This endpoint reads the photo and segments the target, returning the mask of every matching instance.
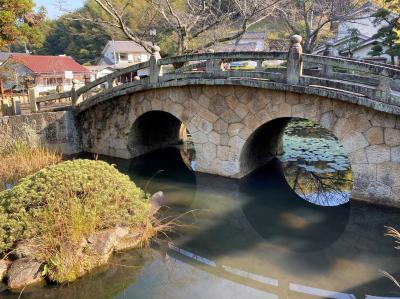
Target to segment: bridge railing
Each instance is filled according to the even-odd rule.
[[[71,91],[35,99],[33,99],[32,110],[40,110],[40,103],[63,99],[73,105],[89,99],[98,99],[111,92],[115,94],[122,94],[125,89],[132,91],[155,87],[159,85],[168,86],[167,82],[184,80],[197,79],[200,83],[204,80],[222,79],[227,80],[260,80],[295,86],[307,86],[317,88],[333,90],[370,98],[388,104],[400,106],[400,93],[393,92],[394,81],[400,82],[400,68],[388,65],[364,62],[338,57],[332,57],[328,46],[324,56],[302,53],[301,36],[292,36],[289,52],[212,52],[186,55],[163,58],[159,55],[160,48],[155,45],[149,61],[140,63],[114,72],[89,83],[76,90],[74,85]],[[243,65],[238,62],[249,62]]]

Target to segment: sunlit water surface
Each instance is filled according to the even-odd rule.
[[[393,240],[384,236],[385,226],[399,224],[398,210],[368,205],[348,200],[351,184],[350,166],[340,147],[328,136],[322,140],[312,136],[313,127],[309,128],[311,133],[306,136],[294,126],[289,126],[285,138],[285,154],[240,181],[192,172],[190,166],[196,164],[182,158],[179,148],[165,149],[130,161],[104,158],[108,161],[116,164],[120,170],[130,175],[135,183],[150,193],[162,190],[166,196],[168,208],[163,212],[165,217],[178,217],[179,224],[174,234],[156,240],[151,248],[120,253],[113,257],[110,264],[67,286],[26,289],[20,298],[138,298],[142,299],[193,298],[219,299],[226,298],[400,298],[400,290],[387,278],[382,276],[379,271],[384,270],[400,277],[400,252],[393,248]],[[320,175],[330,174],[322,178],[323,185],[311,181],[316,176],[310,172]],[[2,292],[0,298],[17,298],[18,294]]]

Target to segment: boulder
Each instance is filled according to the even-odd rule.
[[[5,277],[9,266],[9,262],[8,262],[4,260],[0,260],[0,281],[2,281],[4,277]]]
[[[139,247],[141,240],[141,234],[140,232],[130,231],[129,234],[120,239],[115,245],[114,250],[116,251],[120,251],[135,248]]]
[[[163,192],[162,191],[158,191],[152,195],[150,201],[151,201],[151,205],[150,214],[152,215],[156,214],[161,207],[165,204],[165,197]]]
[[[13,252],[13,256],[16,260],[17,259],[28,257],[33,259],[34,258],[36,253],[35,250],[36,247],[26,241],[20,241],[22,242],[18,242]]]
[[[44,281],[44,279],[41,275],[41,270],[42,262],[37,261],[29,258],[24,258],[14,261],[8,270],[7,274],[8,280],[8,287],[11,289],[21,289],[29,285],[36,284]]]
[[[100,260],[107,261],[113,250],[117,242],[121,239],[129,234],[129,229],[124,227],[115,227],[117,228],[112,228],[96,232],[90,236],[87,240],[88,243],[86,247],[86,253],[96,255],[100,257]]]

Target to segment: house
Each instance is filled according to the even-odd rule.
[[[136,43],[132,41],[108,41],[102,52],[101,58],[99,60],[98,65],[102,65],[111,66],[115,69],[119,69],[127,67],[131,65],[135,64],[149,60],[150,54],[143,47]]]
[[[235,52],[250,51],[254,51],[258,52],[261,51],[265,51],[265,41],[267,36],[266,32],[245,32],[239,40],[234,40],[227,44],[220,46],[215,49],[216,52]]]
[[[72,88],[72,81],[76,79],[77,87],[83,86],[85,83],[85,79],[90,76],[90,71],[78,63],[70,57],[65,55],[55,56],[22,55],[11,55],[4,64],[14,71],[15,76],[14,81],[17,84],[21,84],[27,76],[34,80],[34,88],[35,96],[43,95],[50,92],[59,91],[59,92],[68,91]]]
[[[381,44],[380,40],[372,37],[382,27],[386,24],[375,24],[373,14],[379,9],[371,3],[369,2],[354,12],[352,20],[348,20],[339,22],[336,33],[336,37],[328,42],[331,44],[333,55],[338,56],[344,56],[362,60],[371,60],[381,62],[390,62],[390,55],[384,54],[378,57],[374,56],[375,57],[370,56],[369,53],[374,45]],[[312,54],[323,55],[326,47],[325,45],[321,45],[314,50]],[[358,33],[355,41],[351,33],[353,30],[357,30]],[[387,50],[387,46],[383,46],[383,51]]]

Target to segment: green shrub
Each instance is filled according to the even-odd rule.
[[[70,281],[76,278],[85,261],[81,260],[77,253],[82,246],[82,240],[97,230],[118,226],[138,227],[148,225],[150,205],[149,200],[145,193],[132,182],[128,176],[122,174],[113,166],[101,161],[83,160],[75,160],[65,162],[45,168],[21,180],[19,184],[10,190],[0,193],[0,233],[0,250],[3,254],[12,249],[18,241],[27,241],[33,249],[33,256],[47,263],[53,279],[57,281]]]

